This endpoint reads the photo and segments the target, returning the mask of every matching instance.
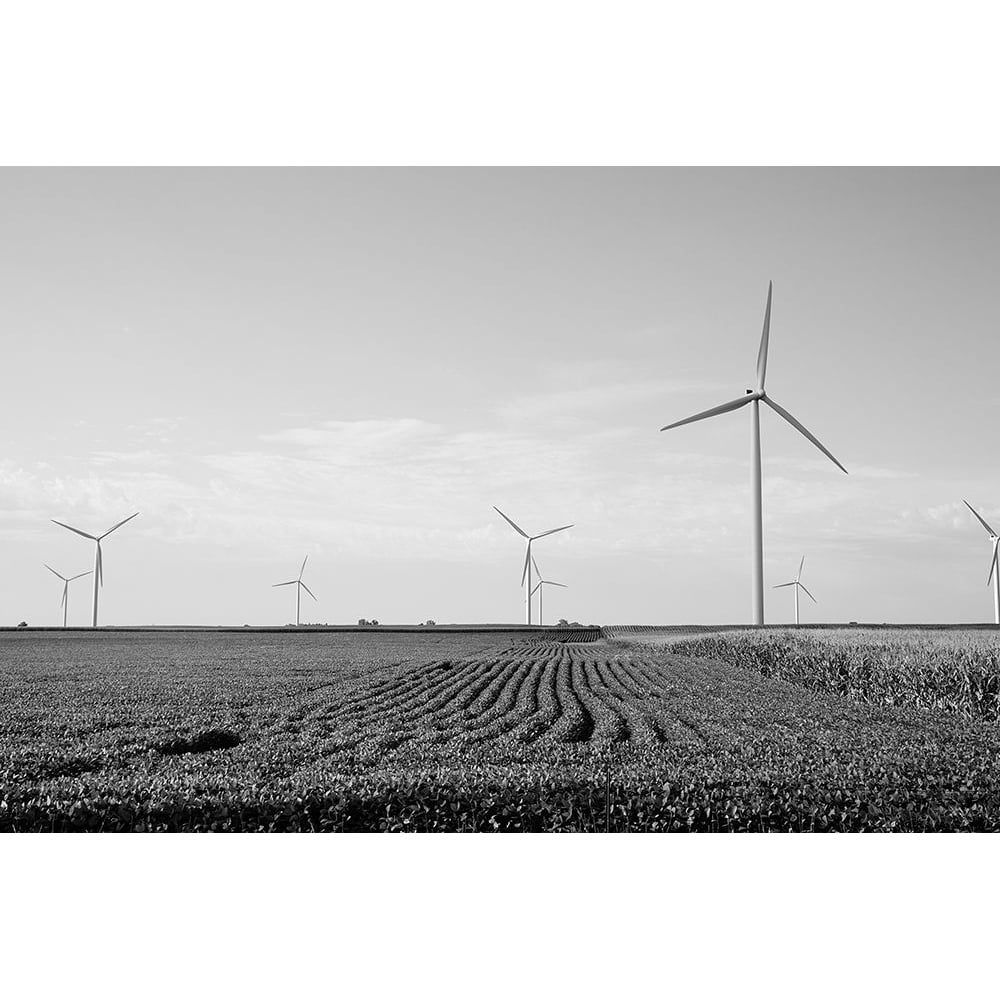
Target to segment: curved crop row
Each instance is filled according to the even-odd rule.
[[[536,743],[612,743],[633,740],[643,743],[661,742],[661,728],[655,717],[658,705],[650,692],[663,678],[625,657],[599,658],[581,656],[582,650],[568,644],[527,642],[503,655],[486,655],[452,663],[429,664],[408,675],[369,687],[329,707],[323,721],[334,727],[338,748],[365,746],[370,751],[391,749],[411,740],[436,743],[452,739],[480,744],[499,739],[517,745]]]

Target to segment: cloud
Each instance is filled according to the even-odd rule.
[[[162,443],[167,443],[172,440],[175,433],[181,428],[183,421],[180,417],[154,416],[136,423],[126,425],[125,431],[139,437],[147,439],[154,439]]]
[[[646,432],[621,422],[627,401],[650,400],[663,393],[689,391],[692,382],[630,378],[601,385],[570,386],[547,394],[527,394],[484,416],[481,426],[452,427],[415,418],[303,421],[235,441],[236,448],[197,443],[185,452],[138,438],[137,447],[98,451],[45,465],[0,463],[0,501],[9,513],[2,525],[4,532],[29,531],[50,516],[100,528],[139,508],[144,516],[134,529],[163,540],[246,547],[258,552],[317,545],[369,559],[425,558],[467,560],[508,549],[513,533],[490,509],[494,503],[530,530],[575,521],[576,528],[551,542],[567,555],[704,553],[744,544],[750,518],[746,460],[677,449],[680,437],[668,447],[654,425]],[[954,517],[951,507],[914,519],[911,475],[876,467],[860,467],[843,477],[820,455],[802,460],[769,459],[764,487],[768,535],[797,544],[804,537],[864,547],[880,538],[901,539],[933,535],[936,517]],[[567,414],[558,428],[541,414]]]
[[[638,378],[621,381],[606,381],[591,385],[573,385],[567,388],[551,389],[518,395],[497,407],[494,412],[503,420],[514,424],[546,420],[575,421],[595,420],[599,416],[604,419],[621,420],[614,414],[608,414],[607,410],[628,410],[637,404],[656,399],[668,410],[674,402],[673,397],[680,394],[722,392],[721,386],[716,383],[700,380],[673,378]],[[560,383],[574,380],[563,372],[559,378]]]
[[[312,426],[292,428],[260,435],[260,440],[268,443],[288,445],[306,449],[322,450],[337,458],[344,464],[369,461],[372,457],[386,454],[405,455],[408,449],[442,432],[438,425],[412,418],[392,420],[324,421]]]
[[[102,450],[91,453],[90,461],[99,465],[128,465],[146,468],[166,466],[170,461],[170,456],[163,452],[146,449],[133,451],[118,451]]]

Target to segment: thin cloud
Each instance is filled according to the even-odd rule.
[[[664,406],[670,406],[673,396],[698,392],[708,393],[721,390],[719,384],[702,380],[670,378],[638,378],[629,380],[542,391],[518,395],[495,408],[496,415],[506,422],[519,423],[549,419],[593,419],[598,415],[606,418],[608,409],[625,410],[653,399],[662,399]],[[566,380],[567,376],[563,374],[560,380]]]
[[[342,457],[365,456],[387,452],[398,452],[441,432],[439,425],[413,418],[393,420],[324,421],[312,426],[299,427],[258,435],[261,441],[278,444],[286,444],[307,449],[321,449]]]

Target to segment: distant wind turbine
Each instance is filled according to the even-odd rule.
[[[525,560],[521,584],[525,586],[525,594],[527,610],[527,625],[532,624],[531,617],[531,599],[533,594],[532,583],[532,557],[531,548],[532,542],[548,535],[565,530],[575,525],[572,524],[547,530],[531,537],[494,505],[493,509],[527,541]]]
[[[62,522],[52,519],[54,523],[88,539],[95,541],[96,545],[95,558],[93,598],[92,611],[92,626],[97,628],[98,620],[98,600],[99,590],[103,585],[102,551],[101,546],[102,540],[123,525],[135,517],[140,512],[136,513],[119,522],[99,536],[92,535]]]
[[[63,612],[63,627],[67,627],[68,603],[68,583],[74,580],[91,574],[94,571],[89,571],[67,578],[63,576],[47,564],[43,564],[51,572],[64,582],[61,605]]]
[[[751,595],[753,623],[761,626],[764,621],[762,495],[759,402],[764,402],[802,434],[844,472],[848,470],[798,421],[765,393],[765,386],[772,293],[772,283],[769,282],[764,321],[757,362],[755,389],[747,389],[745,396],[662,427],[663,431],[735,410],[749,404],[751,417],[751,455],[752,549],[753,558]]]
[[[307,555],[304,560],[297,579],[276,584],[272,587],[279,587],[291,585],[296,585],[296,613],[295,622],[296,626],[300,626],[300,606],[301,590],[303,589],[316,601],[316,597],[302,580],[302,577],[308,557]]]
[[[544,625],[543,614],[543,594],[545,586],[555,586],[563,588],[567,588],[567,585],[553,581],[543,579],[532,557],[532,562],[539,577],[538,581],[532,591],[532,595],[536,591],[538,592],[539,614],[539,625]]]
[[[984,519],[965,499],[962,500],[989,534],[989,539],[993,547],[990,568],[990,574],[988,579],[987,586],[992,582],[994,591],[994,605],[995,623],[1000,625],[1000,567],[998,567],[998,549],[1000,549],[1000,537]]]
[[[800,567],[795,579],[790,582],[777,585],[772,589],[777,589],[791,586],[795,588],[795,625],[799,626],[799,588],[803,591],[817,604],[816,600],[801,582],[801,575],[804,562],[804,555],[800,562]]]

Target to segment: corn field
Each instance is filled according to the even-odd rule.
[[[734,632],[688,640],[671,646],[674,653],[718,660],[813,689],[827,691],[864,703],[942,710],[970,719],[1000,720],[1000,635],[994,632],[971,631],[882,630],[840,629],[836,630],[778,630]]]

